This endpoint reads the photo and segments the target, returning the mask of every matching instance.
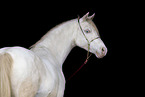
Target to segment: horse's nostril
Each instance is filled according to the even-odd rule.
[[[104,46],[102,49],[102,54],[105,54],[106,52],[106,48]]]
[[[106,51],[105,50],[104,46],[102,49],[102,52]]]

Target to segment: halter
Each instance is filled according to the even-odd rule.
[[[88,44],[88,48],[87,59],[88,61],[89,57],[93,54],[89,55],[90,47],[91,42],[92,42],[97,39],[101,37],[97,37],[93,39],[90,41],[89,41],[84,32],[80,24],[80,20],[79,22],[80,18],[78,15],[78,23],[82,33],[83,33],[84,36]]]
[[[89,41],[84,32],[80,24],[80,20],[79,22],[80,18],[78,15],[78,23],[82,33],[83,33],[83,35],[85,38],[88,44],[88,48],[87,57],[85,61],[80,67],[80,68],[71,75],[68,79],[69,80],[75,75],[76,75],[77,72],[80,71],[80,70],[88,61],[92,54],[91,52],[91,54],[89,53],[90,49],[90,46],[91,42],[92,42],[97,39],[101,37],[97,37],[93,39],[90,41]]]

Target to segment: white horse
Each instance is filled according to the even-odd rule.
[[[107,51],[107,49],[102,40],[100,39],[98,31],[95,25],[92,20],[94,16],[94,13],[92,16],[88,16],[89,14],[88,12],[87,14],[78,20],[79,19],[74,19],[63,23],[57,26],[52,29],[43,37],[35,44],[34,44],[30,50],[26,49],[22,47],[7,47],[0,49],[0,97],[63,97],[64,93],[65,85],[65,79],[62,70],[62,65],[69,53],[72,49],[73,47],[78,46],[87,50],[90,47],[89,51],[94,54],[99,58],[101,58],[106,55]],[[90,45],[88,45],[88,42],[90,42]]]

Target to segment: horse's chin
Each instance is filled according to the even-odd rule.
[[[94,53],[97,58],[99,58],[99,59],[104,57],[105,55],[106,57],[107,52],[107,48],[104,53],[100,52],[102,53],[96,51],[95,53]]]
[[[96,52],[95,55],[96,57],[100,59],[104,57],[106,55],[100,54]]]
[[[101,55],[103,56],[95,54],[96,57],[100,59],[104,57],[105,56]]]

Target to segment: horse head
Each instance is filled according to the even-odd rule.
[[[100,58],[104,57],[107,53],[107,49],[105,45],[101,39],[97,28],[93,21],[92,21],[95,15],[94,13],[92,16],[89,16],[89,12],[81,18],[78,18],[78,28],[77,33],[75,39],[75,41],[76,45],[86,50],[90,50],[88,51],[96,55],[96,57]]]

